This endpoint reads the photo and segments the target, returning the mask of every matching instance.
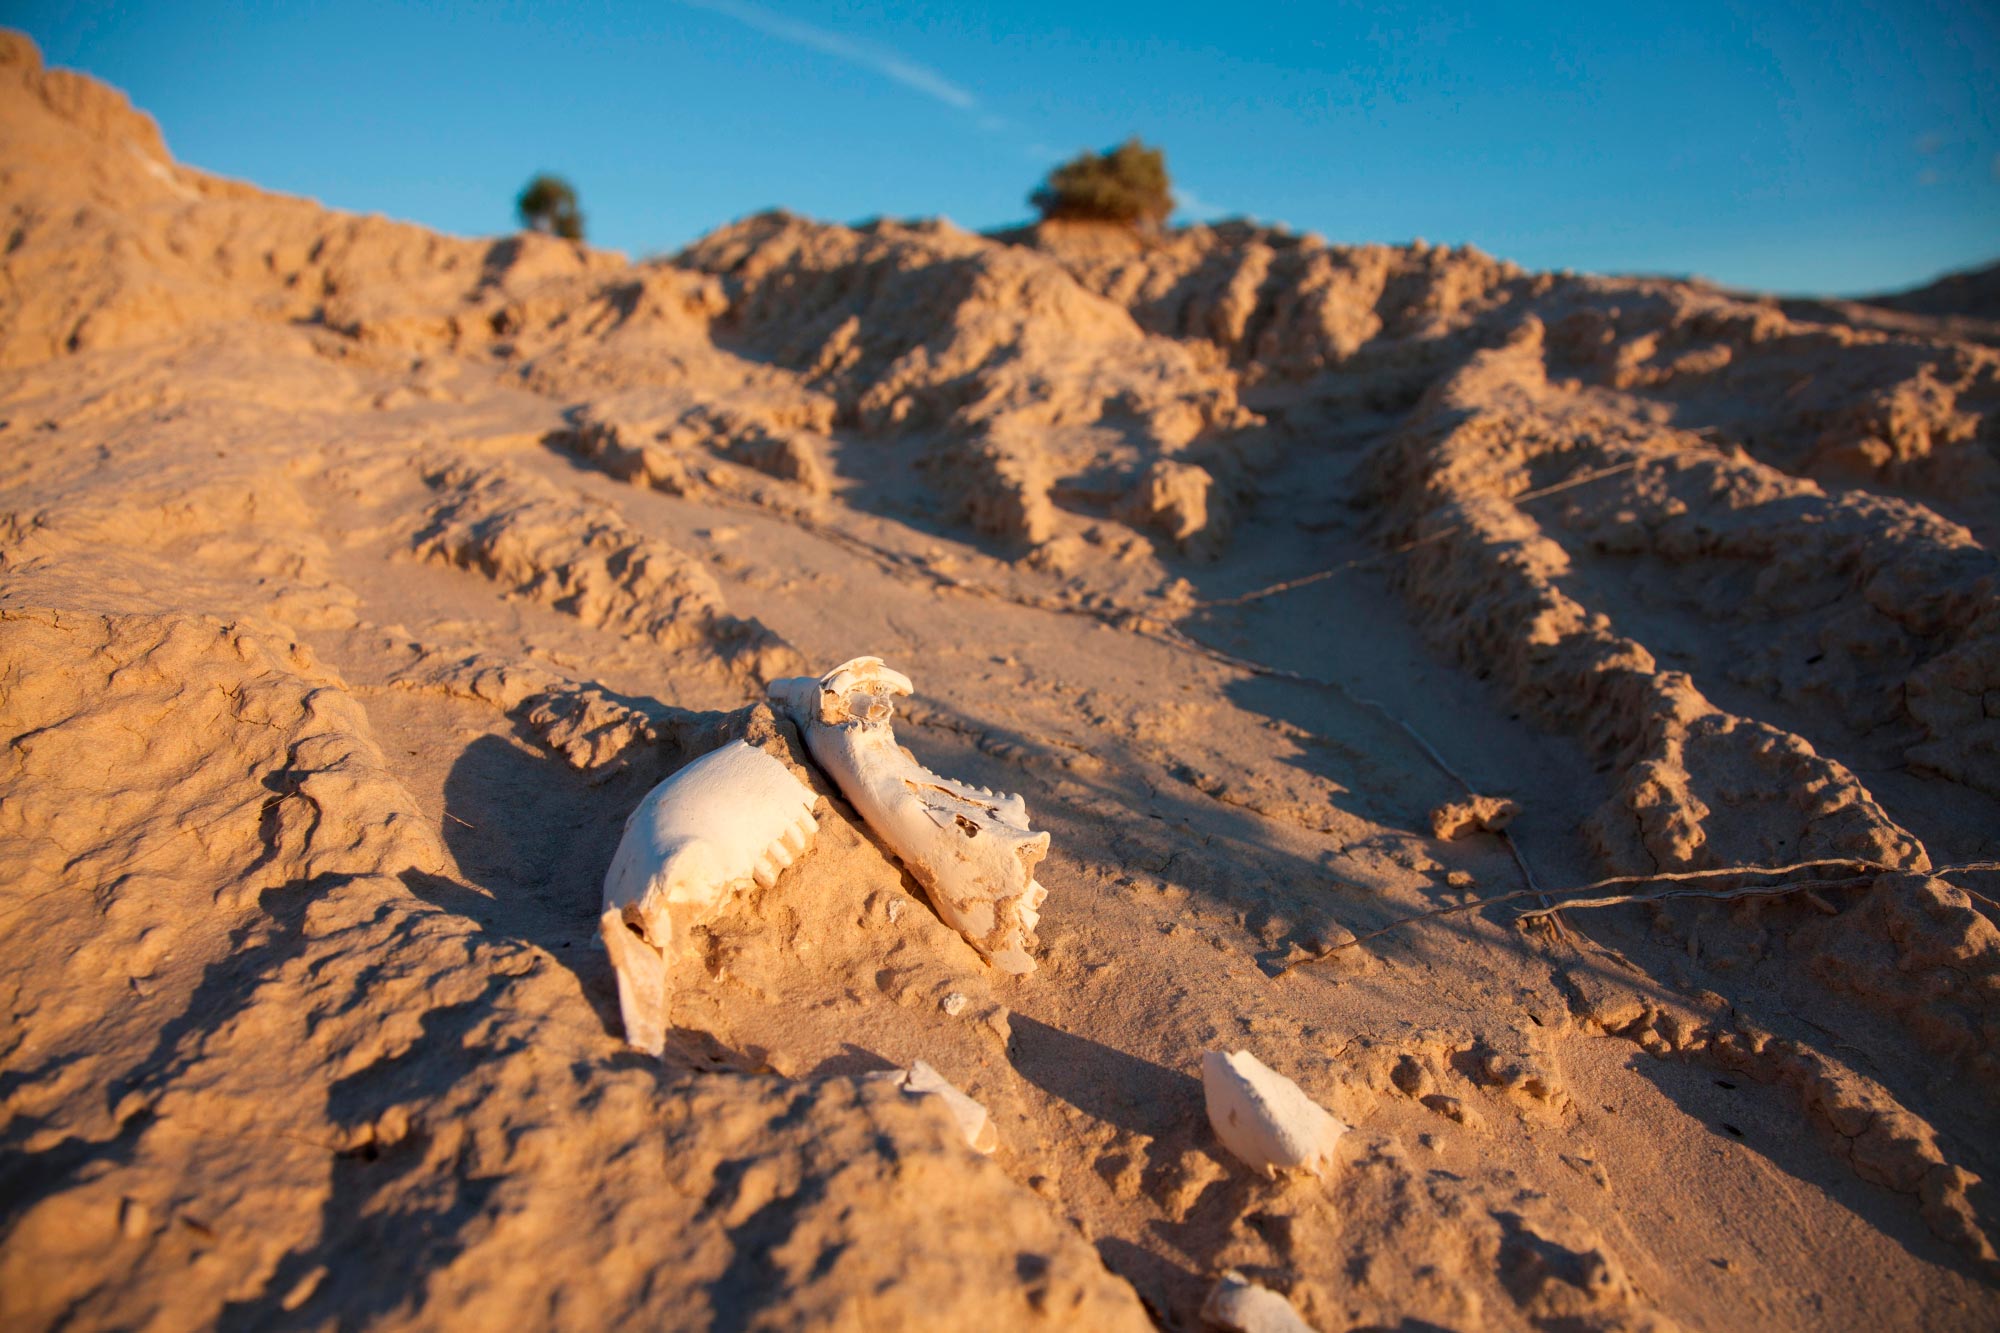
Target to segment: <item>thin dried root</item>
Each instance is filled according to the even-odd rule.
[[[1341,942],[1287,965],[1278,975],[1421,922],[1530,898],[1560,897],[1559,902],[1526,910],[1519,916],[1522,921],[1552,919],[1555,912],[1690,898],[1728,900],[1803,894],[1815,897],[1820,890],[1859,887],[1881,874],[1919,874],[1940,878],[1958,874],[2000,871],[2000,861],[1971,862],[1919,870],[1856,858],[1834,858],[1777,866],[1742,866],[1608,878],[1563,890],[1526,889],[1490,896],[1413,915]],[[1836,877],[1820,877],[1769,884],[1736,885],[1720,888],[1682,887],[1695,882],[1732,877],[1785,875],[1832,868],[1860,872]],[[1673,886],[1652,891],[1604,895],[1590,898],[1570,897],[1612,887],[1663,883]],[[1961,885],[1960,890],[1988,907],[2000,911],[2000,902]]]

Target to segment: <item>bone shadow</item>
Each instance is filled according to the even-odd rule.
[[[806,1077],[815,1080],[833,1077],[851,1077],[873,1073],[897,1070],[901,1067],[874,1051],[851,1042],[843,1042],[840,1053],[823,1059]]]
[[[1201,1274],[1162,1254],[1118,1237],[1101,1237],[1094,1242],[1104,1266],[1132,1286],[1156,1322],[1165,1327],[1176,1327],[1171,1318],[1172,1311],[1197,1309],[1205,1297],[1209,1282]]]
[[[1043,1091],[1096,1118],[1131,1132],[1159,1136],[1202,1114],[1203,1096],[1200,1083],[1193,1077],[1016,1013],[1010,1017],[1011,1035],[1006,1052],[1016,1072]]]
[[[645,760],[593,787],[559,757],[517,745],[497,736],[483,736],[468,744],[451,766],[444,787],[443,838],[467,883],[408,871],[403,879],[417,896],[447,912],[474,922],[487,934],[540,948],[572,975],[608,1034],[622,1033],[613,971],[596,938],[604,877],[628,814],[672,758],[662,755],[656,765]]]

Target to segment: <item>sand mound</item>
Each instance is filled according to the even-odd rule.
[[[10,1327],[546,1324],[732,1328],[1189,1328],[1224,1270],[1281,1295],[1315,1328],[1991,1327],[2000,1223],[2000,873],[1964,869],[2000,853],[2000,364],[1960,306],[1774,302],[1687,283],[1527,273],[1468,248],[1347,246],[1234,223],[1141,240],[1074,223],[983,237],[940,223],[833,225],[766,213],[646,264],[539,236],[467,242],[266,193],[176,164],[142,112],[0,35],[0,674],[0,997],[0,1316]],[[937,772],[1020,793],[1053,840],[1033,976],[990,970],[814,768],[762,685],[865,652],[915,677],[897,736]],[[665,775],[735,738],[790,756],[827,797],[814,850],[768,888],[738,895],[674,959],[666,1060],[627,1051],[597,927],[602,879],[628,811]],[[1322,1180],[1250,1174],[1207,1126],[1197,1070],[1209,1050],[1248,1050],[1353,1128]],[[1000,1147],[975,1155],[940,1108],[863,1076],[919,1060],[987,1107]],[[1608,874],[1644,901],[1518,918]]]
[[[1944,318],[1958,317],[1990,321],[2000,320],[2000,264],[1990,264],[1983,267],[1948,274],[1931,283],[1907,291],[1866,298],[1866,304],[1917,315]]]
[[[1057,536],[1056,491],[1116,496],[1150,486],[1148,469],[1216,432],[1241,430],[1255,420],[1236,403],[1233,380],[1197,349],[1146,334],[1125,310],[1087,291],[1058,265],[943,224],[878,224],[856,231],[769,213],[725,229],[689,248],[680,262],[721,277],[731,295],[728,330],[835,399],[840,419],[866,436],[926,432],[936,441],[920,463],[955,511],[979,532],[1040,546]],[[1206,525],[1181,523],[1183,540]]]

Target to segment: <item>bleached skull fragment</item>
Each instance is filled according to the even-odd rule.
[[[1201,1313],[1203,1321],[1232,1333],[1314,1333],[1288,1300],[1278,1293],[1251,1282],[1238,1272],[1229,1269],[1220,1277],[1204,1303]]]
[[[998,1135],[985,1108],[976,1100],[960,1091],[926,1062],[918,1059],[906,1070],[885,1071],[864,1076],[869,1079],[887,1081],[910,1097],[937,1097],[953,1117],[968,1146],[982,1154],[991,1154],[998,1147]]]
[[[1320,1106],[1292,1081],[1269,1068],[1246,1050],[1233,1053],[1207,1052],[1201,1061],[1207,1115],[1223,1145],[1247,1165],[1271,1177],[1281,1170],[1305,1170],[1317,1175],[1348,1127]]]
[[[766,888],[809,846],[818,828],[812,812],[818,798],[782,761],[737,740],[689,764],[650,791],[632,813],[606,875],[600,932],[615,969],[628,1042],[647,1053],[660,1054],[665,1040],[668,964],[692,928],[710,919],[733,895],[753,884]]]

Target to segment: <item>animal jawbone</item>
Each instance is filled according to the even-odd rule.
[[[846,662],[819,678],[791,678],[770,683],[769,697],[793,716],[814,759],[925,890],[940,916],[996,967],[1017,974],[1035,970],[1029,949],[1046,889],[1036,881],[1034,871],[1049,849],[1049,834],[1031,831],[1023,798],[948,779],[926,769],[897,743],[891,724],[894,696],[913,694],[911,681],[871,656]]]

